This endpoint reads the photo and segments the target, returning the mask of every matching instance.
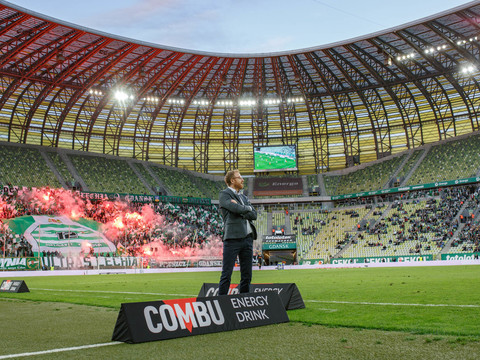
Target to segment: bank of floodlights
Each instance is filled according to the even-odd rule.
[[[142,99],[144,101],[148,103],[158,103],[160,100],[161,99],[156,96],[155,96],[149,95],[151,96],[147,96]]]
[[[277,106],[282,103],[282,99],[276,98],[266,98],[265,100],[264,98],[263,104],[266,106]],[[304,101],[303,97],[299,96],[294,96],[296,97],[289,97],[285,99],[285,101],[287,104],[291,104],[300,103],[304,102]]]
[[[433,54],[433,53],[442,51],[447,49],[447,45],[446,44],[442,44],[444,45],[433,46],[429,48],[428,48],[424,51],[426,55],[427,54]]]
[[[177,98],[169,98],[167,101],[168,104],[177,105],[184,105],[185,103],[185,99]]]
[[[228,100],[224,99],[225,100],[218,100],[215,105],[221,107],[232,107],[234,106],[234,102],[232,100]]]
[[[210,102],[208,100],[202,99],[198,99],[193,101],[192,102],[192,103],[194,106],[205,107],[210,105]]]
[[[255,99],[242,99],[238,101],[238,105],[241,107],[253,107],[257,105],[257,103]]]
[[[103,92],[100,90],[91,88],[88,92],[90,95],[99,96],[103,96]]]
[[[472,74],[477,71],[477,68],[472,64],[465,64],[465,65],[461,67],[460,72],[465,75],[469,75]]]
[[[467,40],[457,40],[457,45],[462,46],[460,45],[464,45],[471,42],[479,40],[477,36],[473,36],[475,37],[472,37]]]
[[[397,56],[397,61],[403,61],[411,59],[415,57],[416,56],[415,53],[411,52],[411,53],[405,55],[401,55]]]
[[[114,92],[114,97],[116,101],[122,102],[133,101],[135,97],[134,96],[133,94],[129,94],[126,90],[120,89],[119,89]]]

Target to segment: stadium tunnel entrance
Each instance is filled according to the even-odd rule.
[[[277,265],[281,263],[288,265],[297,264],[297,253],[296,249],[284,249],[280,250],[264,250],[262,253],[265,265]]]

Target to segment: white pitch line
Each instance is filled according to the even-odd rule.
[[[465,304],[467,305],[449,304],[427,304],[405,303],[394,303],[372,302],[360,302],[338,301],[316,300],[304,300],[304,302],[323,303],[341,304],[364,305],[394,306],[405,306],[428,307],[448,307],[471,308],[480,308],[480,305],[473,305]],[[199,294],[178,294],[158,293],[136,292],[107,291],[97,290],[85,290],[63,289],[51,289],[33,288],[29,288],[32,290],[48,291],[69,292],[79,292],[102,293],[120,294],[143,295],[168,296],[184,296],[195,297]]]
[[[480,308],[480,305],[468,305],[446,304],[426,304],[404,303],[386,303],[364,302],[360,302],[338,301],[333,301],[311,300],[304,300],[304,302],[324,303],[341,304],[364,305],[368,305],[391,306],[406,306],[429,307],[449,307],[472,308]]]
[[[57,292],[77,292],[100,293],[121,294],[140,295],[144,295],[167,296],[184,296],[195,297],[199,294],[177,294],[159,293],[137,292],[131,292],[113,291],[91,290],[83,290],[77,289],[79,290],[71,289],[54,289],[34,288],[30,288],[30,290],[50,291]]]
[[[69,351],[73,351],[86,349],[93,348],[102,347],[106,346],[122,344],[122,342],[111,342],[107,343],[102,343],[98,344],[86,345],[74,347],[62,348],[33,352],[15,354],[5,355],[0,355],[0,359],[6,359],[19,357],[23,357],[39,355],[55,353]]]

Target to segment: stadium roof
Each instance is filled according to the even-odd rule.
[[[324,172],[374,160],[429,143],[479,130],[478,108],[480,104],[479,82],[480,1],[475,1],[436,15],[370,35],[320,47],[279,53],[241,55],[198,52],[142,42],[96,31],[48,17],[0,0],[0,140],[94,152],[140,159],[211,174],[223,174],[227,169],[238,168],[245,174],[253,173],[253,150],[254,146],[292,144],[297,146],[300,173]]]

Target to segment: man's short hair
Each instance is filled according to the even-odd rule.
[[[239,170],[235,169],[227,172],[224,178],[224,180],[227,186],[230,186],[233,178],[235,177],[238,172],[239,174]]]

